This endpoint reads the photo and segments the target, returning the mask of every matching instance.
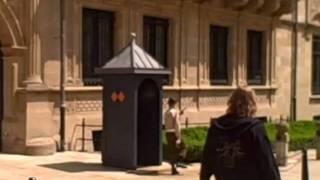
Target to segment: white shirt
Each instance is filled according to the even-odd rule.
[[[167,132],[175,132],[176,135],[178,139],[181,139],[181,130],[179,118],[179,113],[175,108],[171,108],[167,110],[164,115],[164,120],[165,128]]]

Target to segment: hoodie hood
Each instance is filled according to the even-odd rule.
[[[228,134],[229,137],[237,138],[258,124],[261,123],[260,121],[254,118],[246,117],[240,117],[233,115],[228,114],[226,115],[221,117],[216,120],[213,124],[213,125],[217,130],[222,131],[223,134]]]

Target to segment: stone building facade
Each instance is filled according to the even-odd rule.
[[[291,13],[294,8],[291,0],[65,0],[65,41],[67,113],[65,127],[67,149],[79,150],[81,131],[80,125],[83,119],[91,126],[86,129],[86,137],[91,139],[91,130],[100,127],[102,118],[101,87],[98,79],[92,72],[94,67],[103,64],[108,58],[121,50],[129,41],[131,32],[137,33],[137,43],[145,48],[171,70],[172,74],[166,83],[164,103],[169,96],[178,99],[180,108],[187,107],[185,117],[189,118],[189,123],[208,123],[211,117],[217,117],[224,113],[229,93],[239,85],[247,84],[256,91],[259,108],[258,117],[269,119],[290,116],[292,93],[292,67],[294,51],[293,36],[294,22]],[[59,112],[60,50],[60,8],[58,0],[0,0],[0,44],[3,80],[1,85],[3,110],[1,121],[1,143],[3,152],[31,154],[49,154],[55,151],[59,136],[60,119]],[[300,0],[298,8],[299,19],[298,23],[297,110],[297,118],[302,119],[312,119],[320,114],[320,97],[317,92],[313,93],[313,87],[319,85],[312,80],[320,81],[319,74],[312,71],[320,71],[319,62],[315,63],[318,57],[312,48],[320,32],[320,2],[316,0]],[[88,141],[85,146],[90,150],[92,142]]]

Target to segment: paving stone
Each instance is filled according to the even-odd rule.
[[[42,156],[38,157],[0,154],[0,173],[1,175],[0,180],[26,180],[30,177],[35,177],[39,180],[88,180],[86,179],[95,180],[141,180],[143,177],[143,180],[191,180],[198,179],[199,175],[200,164],[193,164],[186,169],[180,169],[183,175],[173,176],[170,175],[170,166],[166,163],[158,167],[151,167],[138,169],[138,171],[120,171],[119,169],[104,167],[101,164],[101,158],[100,154],[96,153],[64,152],[66,153],[60,153],[50,156]],[[284,180],[301,180],[301,156],[298,155],[291,158],[287,167],[280,167],[282,178]],[[315,161],[315,151],[311,151],[308,153],[309,157],[309,170],[311,179],[320,179],[320,161]],[[139,173],[139,170],[146,173]],[[292,156],[295,152],[291,152]]]

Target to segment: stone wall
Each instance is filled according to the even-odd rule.
[[[218,117],[224,113],[229,95],[238,85],[246,84],[246,31],[249,29],[265,31],[266,53],[266,84],[262,86],[250,86],[256,90],[259,107],[257,116],[276,118],[290,116],[292,48],[292,28],[290,15],[284,16],[278,22],[278,15],[285,12],[290,12],[290,1],[286,0],[279,4],[278,0],[258,1],[250,1],[230,0],[226,1],[220,0],[205,1],[189,0],[94,0],[67,0],[66,5],[66,52],[67,106],[66,129],[66,144],[68,149],[76,150],[80,149],[81,128],[79,126],[84,118],[89,125],[100,125],[102,117],[101,108],[101,87],[92,87],[84,86],[82,80],[82,8],[91,8],[115,12],[115,47],[116,53],[129,42],[130,32],[137,32],[137,44],[142,44],[143,32],[142,28],[144,15],[168,18],[170,23],[169,34],[169,65],[172,72],[171,85],[164,87],[165,91],[164,106],[168,97],[175,97],[178,101],[181,108],[188,107],[184,118],[188,118],[191,123],[208,123],[211,117]],[[59,141],[59,82],[60,78],[59,21],[59,1],[29,0],[0,0],[0,24],[7,24],[6,28],[1,28],[0,37],[5,64],[5,117],[2,123],[3,132],[2,137],[6,152],[26,153],[32,151],[36,145],[46,141],[52,141],[54,145]],[[298,119],[310,119],[319,112],[320,97],[311,96],[311,42],[310,38],[312,33],[319,33],[319,9],[320,3],[316,0],[309,0],[309,3],[301,0],[299,6],[299,20],[302,24],[307,18],[310,26],[300,25],[299,31],[298,108]],[[230,60],[229,75],[231,80],[229,86],[211,86],[209,78],[209,28],[211,24],[230,27],[230,45],[229,50]],[[86,137],[91,139],[91,130],[100,128],[96,127],[86,129]],[[92,150],[92,142],[86,141],[87,150]],[[307,3],[310,9],[310,14],[304,14]],[[42,148],[52,147],[52,144],[47,146]]]
[[[68,16],[67,17],[67,60],[68,70],[67,77],[69,87],[77,87],[80,92],[89,96],[91,87],[84,87],[81,79],[82,75],[81,51],[82,37],[82,9],[85,7],[111,11],[115,12],[116,19],[115,48],[117,52],[128,43],[130,32],[136,32],[137,36],[137,43],[141,45],[143,36],[142,27],[142,20],[144,15],[168,18],[170,23],[169,34],[169,64],[173,74],[171,78],[172,85],[165,87],[165,95],[164,102],[168,96],[176,97],[179,101],[181,108],[187,107],[186,114],[183,118],[188,118],[191,123],[208,123],[210,118],[222,115],[225,111],[227,99],[230,93],[235,89],[237,85],[245,83],[246,76],[245,61],[246,57],[244,48],[246,30],[251,29],[262,30],[266,32],[267,56],[266,74],[267,80],[266,85],[259,87],[252,87],[257,90],[259,105],[259,112],[258,116],[278,117],[280,113],[275,105],[276,93],[278,89],[275,85],[275,73],[272,67],[276,66],[273,60],[273,48],[271,40],[274,22],[271,17],[264,15],[258,15],[248,12],[240,12],[229,9],[224,9],[223,1],[207,1],[200,4],[189,1],[152,1],[153,2],[137,0],[128,1],[124,0],[118,1],[99,1],[77,0],[77,1],[67,1]],[[229,86],[211,86],[209,80],[209,52],[208,29],[210,24],[230,26],[232,33],[232,42],[230,46],[231,64],[229,71],[232,80]],[[54,61],[49,59],[44,66],[50,69],[50,74],[45,70],[45,78],[50,86],[56,85],[55,80],[57,78],[58,68],[51,68],[59,65],[59,61]],[[88,123],[99,124],[100,111],[90,111],[81,113],[94,117],[98,117],[88,121]],[[72,127],[80,123],[82,116],[68,114],[68,124]],[[72,90],[76,93],[78,90]]]
[[[0,1],[0,22],[1,26],[0,33],[0,45],[1,59],[3,62],[3,84],[3,99],[4,103],[3,110],[3,117],[1,120],[1,131],[2,151],[7,152],[23,153],[25,149],[26,117],[24,99],[19,97],[16,93],[16,91],[21,84],[24,78],[25,58],[27,50],[24,33],[25,30],[24,23],[21,23],[25,16],[25,6],[24,2],[19,2],[12,0]]]
[[[312,95],[312,36],[315,34],[320,34],[320,26],[318,16],[319,12],[320,2],[315,0],[305,0],[299,1],[298,12],[298,41],[297,54],[298,58],[297,69],[297,87],[296,85],[297,93],[297,118],[301,120],[310,120],[314,118],[314,116],[320,115],[320,99],[318,96]],[[279,89],[283,92],[279,98],[283,98],[290,99],[290,88],[291,86],[286,79],[290,80],[291,72],[289,75],[290,66],[292,66],[293,50],[293,38],[292,34],[293,22],[292,16],[286,15],[281,18],[281,24],[277,30],[278,37],[277,40],[277,49],[279,50],[277,54],[277,64],[282,64],[278,67],[277,72],[280,73],[278,77],[280,87]],[[278,104],[282,102],[277,100]]]

